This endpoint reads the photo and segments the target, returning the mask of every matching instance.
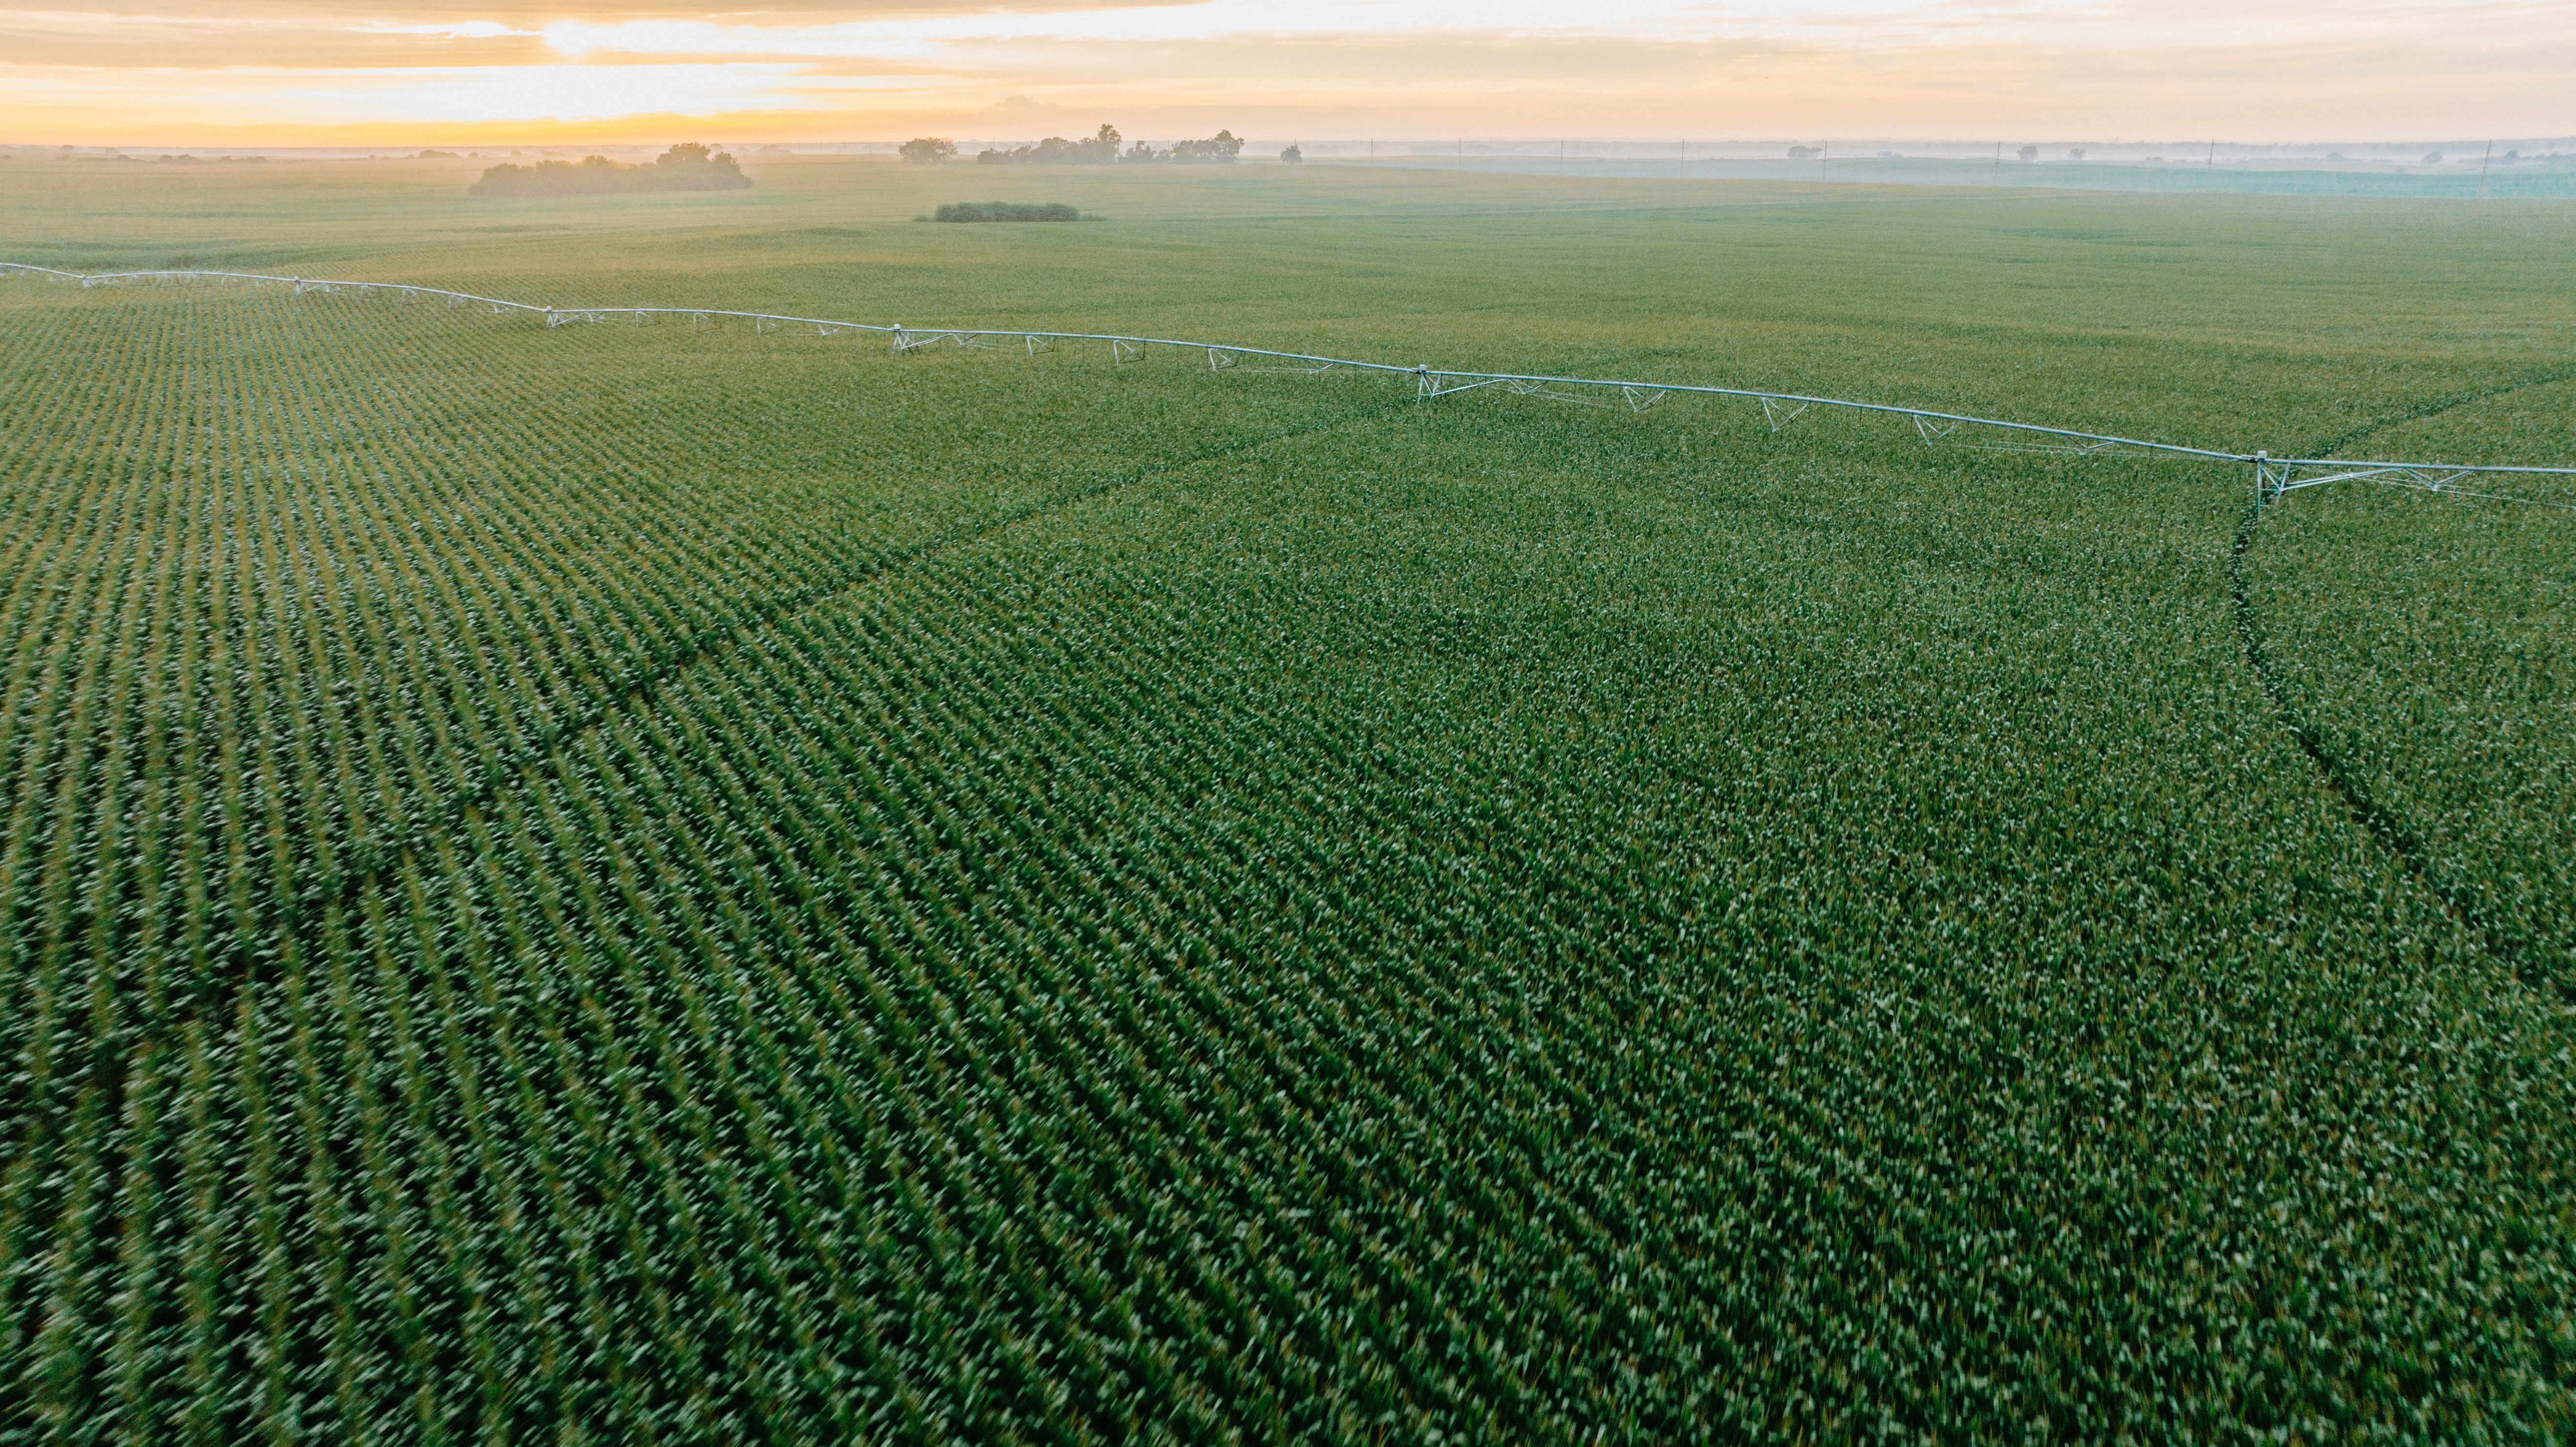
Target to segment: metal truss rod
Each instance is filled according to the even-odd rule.
[[[691,307],[551,307],[426,286],[205,270],[167,270],[85,273],[0,261],[0,274],[34,274],[79,281],[86,287],[136,280],[230,280],[291,285],[298,294],[313,291],[446,299],[451,306],[485,303],[497,314],[524,313],[539,316],[550,330],[568,322],[630,317],[640,324],[658,316],[750,320],[756,331],[775,331],[788,324],[813,327],[823,337],[846,331],[889,335],[898,356],[943,343],[967,349],[1015,343],[1034,353],[1062,340],[1106,342],[1114,362],[1139,361],[1150,347],[1199,352],[1213,370],[1277,371],[1316,375],[1332,371],[1412,376],[1423,400],[1498,385],[1518,394],[1581,402],[1600,396],[1604,405],[1642,412],[1669,396],[1727,397],[1755,401],[1774,432],[1811,407],[1908,418],[1926,443],[1936,445],[1962,425],[2010,434],[2021,442],[1962,444],[1974,450],[2023,451],[2083,457],[2132,454],[2256,466],[2258,495],[2266,502],[2288,491],[2340,481],[2369,481],[2452,493],[2459,477],[2516,475],[2576,476],[2576,467],[2409,463],[2351,459],[2271,458],[2266,452],[2207,448],[1883,403],[1757,389],[1599,378],[1445,370],[1192,340],[1117,334],[994,329],[927,329],[771,313]],[[1243,367],[1250,360],[1293,365]]]
[[[2514,503],[2575,512],[2576,503],[2459,487],[2461,481],[2499,477],[2576,475],[2576,469],[2531,467],[2367,462],[2337,459],[2272,459],[2258,453],[2255,462],[2258,506],[2266,506],[2291,492],[2343,482],[2362,482],[2452,496]]]

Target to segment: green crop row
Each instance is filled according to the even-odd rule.
[[[1929,450],[1909,431],[1673,403],[1642,415],[1070,355],[911,357],[808,335],[529,325],[354,299],[170,288],[0,297],[0,1440],[811,1441],[2549,1440],[2576,1428],[2576,1056],[2569,1053],[2563,615],[2551,514],[2349,489],[2292,495],[2244,529],[2250,479],[2194,466]],[[2126,351],[2094,334],[2082,412],[2167,356],[2205,357],[2150,405],[2181,431],[2304,414],[2314,360],[2175,331]],[[2546,461],[2554,412],[2481,424],[2433,405],[2521,371],[2355,342],[2346,429]],[[1811,324],[1842,292],[1744,343],[1884,396],[1930,342]],[[1970,339],[1953,396],[2044,390],[2009,340]]]
[[[2565,646],[2576,611],[2564,563],[2576,493],[2561,479],[2465,480],[2456,486],[2512,487],[2520,502],[2357,487],[2326,498],[2295,494],[2271,510],[2247,538],[2248,589],[2283,715],[2308,736],[2340,787],[2414,864],[2488,953],[2567,1002],[2576,995],[2576,761],[2566,744],[2576,733],[2576,661]]]

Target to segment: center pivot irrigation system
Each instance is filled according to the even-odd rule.
[[[1812,407],[1908,418],[1926,445],[1953,445],[1971,450],[2092,457],[2176,458],[2252,466],[2257,508],[2293,490],[2353,481],[2576,511],[2576,503],[2522,497],[2461,486],[2517,477],[2576,477],[2576,467],[2498,466],[2311,458],[2274,458],[2264,451],[2216,450],[1871,402],[1716,386],[1446,370],[1175,339],[1108,334],[960,328],[929,329],[723,309],[684,307],[550,307],[418,285],[206,270],[153,270],[89,274],[0,261],[0,276],[43,276],[79,281],[84,288],[133,283],[220,280],[292,287],[293,294],[357,295],[537,317],[550,329],[577,323],[652,325],[665,318],[686,318],[699,326],[747,320],[758,333],[808,327],[825,337],[847,332],[886,335],[896,356],[942,346],[972,349],[1019,345],[1032,355],[1062,342],[1104,343],[1114,365],[1141,360],[1150,347],[1204,353],[1210,369],[1318,375],[1340,372],[1409,376],[1423,400],[1488,387],[1575,404],[1647,411],[1669,394],[1752,400],[1775,433]],[[1961,427],[1986,440],[1949,442]]]

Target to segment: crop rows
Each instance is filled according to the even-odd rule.
[[[2355,797],[2374,811],[2486,949],[2542,986],[2576,1001],[2576,774],[2566,741],[2576,736],[2576,694],[2566,647],[2571,605],[2564,556],[2576,519],[2559,507],[2470,502],[2408,493],[2336,498],[2337,514],[2292,503],[2272,510],[2247,550],[2256,600],[2286,707]],[[2576,502],[2566,488],[2525,487],[2539,504]]]
[[[2452,1440],[2564,1433],[2574,1412],[2567,1022],[2324,791],[2238,662],[2222,577],[2236,495],[2145,465],[2105,489],[2028,462],[1967,461],[1478,405],[1403,417],[1222,386],[1104,409],[1085,380],[995,407],[959,369],[850,375],[783,357],[761,385],[707,397],[696,360],[600,334],[597,391],[547,387],[470,331],[426,342],[356,309],[280,320],[184,298],[131,316],[78,305],[13,313],[8,416],[0,996],[0,1354],[7,1440],[1408,1440],[1571,1441],[1863,1435]],[[860,416],[847,453],[806,456],[765,406]]]
[[[73,1098],[91,1056],[169,1034],[174,1016],[223,1019],[234,992],[323,918],[381,887],[381,870],[452,818],[452,810],[637,686],[773,611],[856,579],[949,530],[964,533],[1015,506],[1019,461],[1002,452],[856,497],[794,483],[802,471],[904,471],[904,433],[881,428],[876,455],[798,456],[749,468],[614,444],[627,432],[696,441],[707,401],[670,388],[576,418],[490,399],[499,344],[467,332],[441,366],[415,378],[359,361],[394,349],[381,315],[269,319],[193,299],[132,314],[87,308],[40,313],[17,383],[8,624],[13,647],[0,744],[14,803],[0,882],[12,959],[0,1018],[19,1071],[5,1206],[9,1279],[23,1281],[51,1148],[83,1109]],[[79,984],[83,960],[108,966],[139,1026]],[[61,388],[63,375],[140,377],[121,386]]]

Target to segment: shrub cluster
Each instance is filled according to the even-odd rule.
[[[939,222],[1068,222],[1080,220],[1082,215],[1077,208],[1059,203],[1020,203],[986,202],[982,203],[953,203],[938,207],[932,219]]]
[[[675,145],[649,165],[625,164],[595,154],[578,163],[544,160],[532,166],[505,163],[490,168],[468,191],[477,196],[536,196],[745,189],[752,185],[732,155],[695,142]]]

